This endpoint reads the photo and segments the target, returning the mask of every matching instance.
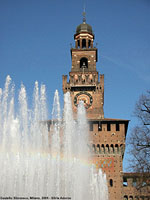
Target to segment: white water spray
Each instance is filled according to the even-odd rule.
[[[69,92],[64,97],[64,105],[63,120],[61,120],[60,113],[60,107],[58,91],[55,92],[51,124],[49,133],[45,122],[48,118],[47,114],[46,97],[46,90],[43,84],[39,90],[38,82],[35,82],[35,86],[33,96],[33,109],[28,107],[26,89],[22,83],[18,98],[19,102],[17,112],[14,106],[14,86],[11,82],[11,79],[8,75],[4,89],[5,90],[0,89],[0,196],[5,197],[15,197],[13,196],[22,197],[59,197],[70,198],[74,200],[108,200],[108,192],[106,179],[101,170],[97,171],[94,165],[90,165],[91,157],[88,147],[88,132],[86,118],[86,113],[82,102],[79,102],[77,120],[73,120],[72,106]]]

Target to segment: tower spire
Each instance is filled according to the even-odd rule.
[[[86,23],[86,14],[85,9],[85,5],[84,3],[83,14],[82,12],[83,18],[83,23]]]

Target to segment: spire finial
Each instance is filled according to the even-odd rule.
[[[82,16],[83,14],[83,23],[86,23],[86,16],[85,7],[85,3],[84,5],[83,12]]]

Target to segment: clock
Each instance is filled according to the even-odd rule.
[[[91,95],[89,93],[85,92],[81,92],[77,94],[76,95],[74,98],[74,105],[77,106],[78,106],[79,102],[79,101],[83,101],[85,108],[87,109],[92,105],[93,99]]]

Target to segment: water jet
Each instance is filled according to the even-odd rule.
[[[12,84],[10,76],[7,76],[5,86],[3,90],[0,90],[0,196],[20,197],[55,197],[70,198],[74,200],[81,200],[85,199],[90,200],[108,200],[108,192],[106,178],[101,169],[96,170],[95,166],[91,164],[91,155],[88,146],[89,142],[85,108],[82,102],[79,103],[76,121],[73,117],[71,101],[69,92],[64,95],[64,105],[63,120],[61,120],[60,113],[60,107],[58,90],[55,92],[50,131],[48,129],[44,122],[48,118],[46,100],[46,90],[44,85],[41,85],[40,90],[37,81],[35,84],[33,95],[33,107],[32,109],[28,106],[26,90],[23,83],[19,92],[17,109],[16,110],[14,97],[15,92],[14,85]]]

